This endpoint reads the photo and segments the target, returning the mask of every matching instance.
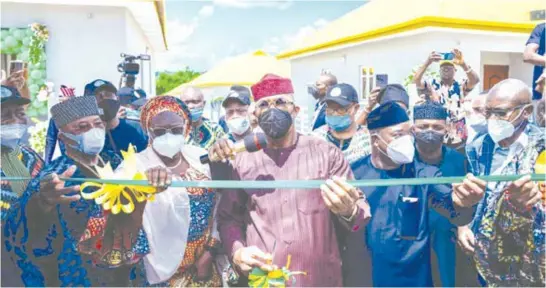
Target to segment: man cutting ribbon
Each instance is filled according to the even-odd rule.
[[[244,152],[237,154],[231,164],[231,180],[255,180],[262,181],[285,180],[328,180],[321,188],[304,190],[284,188],[280,189],[224,189],[218,210],[218,226],[223,245],[239,272],[246,274],[255,267],[270,271],[286,262],[288,255],[292,256],[290,270],[307,272],[306,276],[300,275],[294,276],[298,286],[325,286],[336,287],[342,285],[341,261],[336,234],[336,228],[346,234],[361,230],[370,218],[368,205],[360,191],[343,180],[353,178],[351,170],[341,151],[322,139],[297,133],[293,123],[299,109],[294,102],[294,91],[290,80],[269,73],[251,88],[256,101],[255,115],[268,140],[268,147],[255,153]],[[223,139],[217,142],[209,151],[210,158],[215,155],[225,159],[233,155],[231,141]]]

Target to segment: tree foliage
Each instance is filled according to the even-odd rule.
[[[194,71],[186,67],[185,70],[178,71],[173,73],[174,72],[160,72],[157,77],[156,82],[156,91],[157,95],[162,95],[167,92],[172,90],[180,85],[191,81],[203,73]]]

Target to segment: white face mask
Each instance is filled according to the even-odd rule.
[[[20,143],[21,139],[25,137],[27,133],[29,125],[21,124],[10,124],[6,125],[2,125],[0,128],[0,141],[1,145],[13,149]]]
[[[526,122],[524,121],[517,127],[514,126],[512,122],[506,120],[496,119],[487,120],[487,127],[488,133],[494,142],[498,143],[503,140],[512,136],[518,128]],[[514,120],[519,118],[523,112],[523,107],[519,115]]]
[[[78,143],[78,146],[68,145],[73,148],[85,154],[92,155],[98,155],[102,150],[104,146],[105,138],[105,130],[100,128],[93,128],[88,131],[78,135],[75,135],[68,133],[61,132],[68,138]]]
[[[171,133],[167,133],[153,139],[152,146],[156,152],[164,156],[172,159],[177,153],[181,152],[184,144],[184,140],[185,140],[183,135],[175,135]]]
[[[227,121],[227,126],[228,124],[229,131],[237,135],[242,135],[246,132],[247,132],[250,127],[250,121],[248,117],[237,117],[239,118],[234,118]]]
[[[398,138],[387,144],[377,133],[376,135],[379,139],[388,145],[387,148],[387,152],[386,156],[387,156],[395,163],[400,165],[409,163],[413,162],[415,153],[414,142],[414,137],[411,135],[406,135]],[[380,150],[383,154],[385,153]]]

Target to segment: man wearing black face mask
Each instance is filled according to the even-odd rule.
[[[326,105],[324,100],[326,96],[327,92],[332,86],[337,84],[337,78],[333,74],[327,73],[323,73],[319,78],[314,85],[309,86],[309,92],[317,101],[315,106],[315,110],[312,125],[312,131],[326,124],[326,120],[325,119],[326,115],[325,108],[326,110]]]
[[[417,160],[425,163],[431,165],[438,167],[443,177],[460,176],[466,175],[467,169],[465,156],[446,146],[442,143],[447,132],[447,125],[446,120],[448,116],[446,109],[438,104],[432,103],[428,103],[414,107],[414,120],[413,133],[416,141],[415,144],[417,155]],[[455,287],[455,246],[451,239],[454,237],[453,232],[454,226],[444,217],[431,208],[428,220],[431,236],[432,251],[436,256],[432,269],[435,286],[451,287]]]
[[[336,230],[343,236],[359,231],[370,218],[367,202],[360,192],[341,178],[352,179],[352,173],[340,150],[322,139],[297,133],[293,121],[300,109],[294,102],[293,88],[290,80],[269,73],[251,88],[256,103],[255,114],[268,142],[267,148],[253,153],[243,152],[237,154],[231,163],[230,180],[298,180],[303,179],[326,180],[320,189],[304,189],[282,188],[266,190],[242,189],[224,189],[218,207],[218,228],[224,249],[240,272],[247,273],[256,266],[271,272],[274,265],[280,265],[285,262],[288,255],[292,255],[291,269],[308,272],[304,277],[296,276],[297,286],[327,286],[336,287],[342,285],[341,261]],[[233,155],[232,142],[225,139],[219,139],[208,152],[211,158],[215,155],[225,160]]]
[[[127,151],[130,143],[135,147],[138,153],[147,147],[148,141],[147,137],[142,129],[139,122],[129,119],[119,119],[118,112],[121,106],[119,98],[116,94],[117,90],[113,84],[104,80],[97,79],[85,86],[85,95],[92,95],[96,97],[98,105],[103,111],[101,118],[105,123],[107,130],[104,148],[113,151],[121,157],[121,151]]]

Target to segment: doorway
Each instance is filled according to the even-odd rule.
[[[507,65],[484,65],[484,90],[488,90],[492,88],[493,86],[501,81],[509,78],[509,66]]]

